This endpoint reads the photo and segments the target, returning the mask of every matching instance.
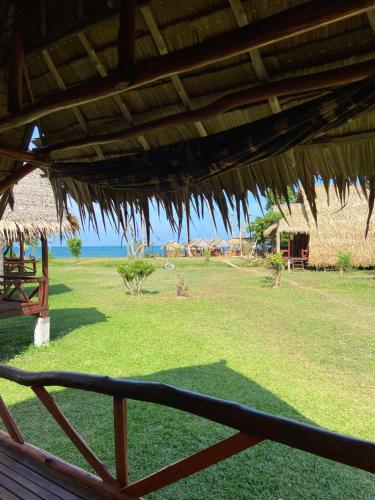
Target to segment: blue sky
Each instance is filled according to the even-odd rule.
[[[122,241],[122,237],[111,225],[107,220],[105,229],[101,219],[100,210],[97,211],[99,226],[99,237],[93,229],[81,225],[80,236],[85,246],[115,246],[120,245]],[[163,212],[158,216],[156,209],[151,208],[151,220],[153,231],[151,238],[151,242],[156,245],[177,237],[172,230]],[[203,219],[200,219],[193,213],[190,228],[191,239],[199,237],[206,238],[214,238],[212,222],[210,216],[206,213]],[[261,210],[256,200],[250,194],[249,201],[250,215],[252,219],[261,214]],[[230,235],[226,232],[218,213],[216,219],[217,227],[217,236],[226,238]],[[79,215],[77,205],[73,202],[71,202],[70,212],[77,216]],[[234,214],[234,223],[236,235],[239,231],[236,215]],[[51,243],[56,246],[65,244],[60,242],[59,238],[55,238]],[[186,234],[182,232],[180,241],[186,241]],[[37,128],[34,130],[33,139],[39,136]],[[33,143],[29,146],[33,147]],[[244,221],[240,223],[243,225]]]

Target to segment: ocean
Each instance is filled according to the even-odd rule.
[[[127,247],[115,246],[82,246],[82,252],[81,257],[86,258],[113,257],[121,258],[127,256]],[[71,258],[71,255],[67,247],[63,246],[52,246],[48,248],[50,252],[54,258]],[[164,251],[160,245],[149,246],[151,247],[145,249],[145,255],[149,254],[164,255]],[[38,247],[36,253],[36,257],[41,258],[41,249],[42,248]],[[28,255],[28,251],[26,251],[26,255]]]

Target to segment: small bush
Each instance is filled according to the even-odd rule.
[[[343,274],[344,272],[348,272],[352,271],[353,267],[353,265],[352,258],[350,253],[345,251],[342,251],[338,253],[337,258],[337,264],[336,262],[337,267],[340,271],[340,274]]]
[[[203,254],[205,258],[205,261],[208,262],[210,261],[211,251],[207,249],[207,250],[204,251]]]
[[[67,239],[67,245],[70,252],[72,256],[76,258],[76,262],[81,255],[82,245],[82,240],[77,237],[72,237],[74,238]]]
[[[280,253],[276,253],[271,256],[267,258],[267,261],[271,267],[273,271],[271,283],[270,287],[274,288],[279,287],[281,282],[281,275],[284,268],[284,262]]]
[[[126,264],[121,265],[117,267],[118,272],[123,279],[125,286],[128,292],[132,295],[141,295],[144,282],[155,270],[155,267],[153,263],[149,261],[148,262],[136,259]]]
[[[176,291],[177,297],[187,297],[188,295],[188,288],[186,282],[186,280],[184,276],[178,276],[177,282],[176,285]]]

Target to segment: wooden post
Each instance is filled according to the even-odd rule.
[[[25,246],[25,242],[23,237],[21,237],[19,243],[20,250],[19,253],[19,264],[18,271],[20,272],[24,272],[25,268],[24,267],[24,260],[25,256],[24,254]]]
[[[281,248],[280,237],[280,230],[279,223],[277,224],[276,235],[276,249],[277,253],[280,253]]]
[[[114,431],[115,445],[116,467],[116,476],[118,481],[125,487],[128,483],[128,459],[127,436],[127,401],[123,398],[115,398],[113,399],[114,407]]]
[[[43,234],[41,237],[42,259],[42,270],[43,282],[40,293],[42,293],[42,304],[45,308],[36,319],[35,327],[34,332],[34,344],[38,347],[49,343],[50,337],[50,320],[48,308],[48,292],[49,294],[48,285],[48,244],[47,239]]]
[[[289,235],[288,244],[288,257],[291,257],[291,246],[290,237]]]

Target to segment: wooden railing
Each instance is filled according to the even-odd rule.
[[[32,305],[36,304],[42,306],[48,304],[48,295],[46,278],[40,277],[26,277],[11,276],[0,276],[1,284],[2,288],[0,296],[2,300],[18,301],[28,305]],[[36,285],[32,287],[25,288],[25,285]]]
[[[65,372],[27,372],[0,364],[0,377],[31,388],[48,411],[97,474],[96,476],[65,462],[30,444],[24,442],[22,435],[3,400],[0,397],[0,414],[8,433],[0,431],[0,445],[11,446],[42,462],[47,463],[50,467],[91,487],[111,498],[137,498],[157,490],[193,474],[259,443],[267,439],[371,472],[375,472],[375,443],[338,434],[303,423],[272,415],[231,402],[202,395],[160,383],[130,381],[102,376]],[[128,484],[127,430],[126,399],[135,400],[158,404],[184,411],[232,428],[239,432],[232,436],[133,483]],[[112,476],[108,469],[93,452],[69,422],[45,387],[58,386],[94,392],[112,396],[114,413],[114,432],[116,467],[116,477]]]
[[[15,275],[19,274],[22,275],[29,275],[34,276],[37,271],[37,263],[35,258],[22,259],[18,258],[12,258],[6,257],[4,260],[4,270],[5,274],[10,274]]]

